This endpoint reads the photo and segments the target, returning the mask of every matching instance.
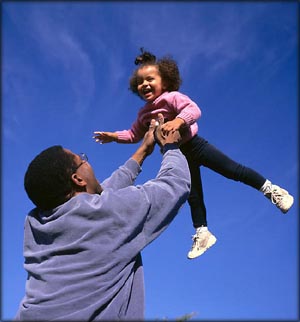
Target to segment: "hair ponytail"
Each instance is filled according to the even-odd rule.
[[[156,63],[156,56],[149,52],[145,51],[144,50],[143,46],[141,49],[140,47],[141,53],[139,56],[136,57],[134,64],[135,62],[135,65],[140,65],[148,63]]]

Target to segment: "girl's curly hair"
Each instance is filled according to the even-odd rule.
[[[129,81],[130,86],[130,90],[135,94],[140,95],[138,94],[137,85],[138,87],[137,73],[139,69],[145,66],[155,66],[157,67],[163,83],[167,91],[171,92],[172,91],[178,91],[182,82],[179,71],[178,66],[175,60],[170,56],[165,56],[160,59],[156,59],[156,56],[149,52],[145,51],[141,47],[141,54],[137,56],[135,60],[135,64],[139,66],[133,73]]]

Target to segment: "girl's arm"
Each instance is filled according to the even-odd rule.
[[[112,132],[96,131],[94,131],[94,135],[93,138],[94,138],[96,142],[105,143],[109,143],[114,141],[118,143],[136,143],[140,141],[148,130],[148,125],[144,125],[142,121],[141,121],[144,111],[143,107],[139,112],[137,118],[132,124],[130,128],[130,129]]]
[[[189,126],[194,123],[199,119],[201,115],[201,111],[197,104],[193,101],[186,95],[179,92],[170,92],[169,99],[169,105],[176,111],[177,115],[175,119],[167,122],[162,126],[162,130],[167,133],[175,131],[186,126]]]
[[[141,139],[140,135],[136,135],[130,128],[129,130],[127,130],[112,132],[94,131],[94,135],[93,137],[97,143],[103,144],[112,142],[123,143],[135,143],[141,140]]]
[[[188,126],[196,122],[201,116],[201,111],[198,105],[191,99],[188,96],[178,92],[174,94],[172,103],[177,113],[177,118],[179,118],[183,119]]]
[[[98,142],[101,144],[113,142],[122,143],[136,143],[140,141],[144,136],[148,129],[148,128],[144,127],[139,120],[136,120],[132,125],[130,129],[126,130],[111,132],[98,131],[94,131],[94,135],[93,137],[98,144]]]
[[[94,141],[101,143],[99,144],[109,143],[115,141],[117,141],[118,137],[118,136],[116,132],[110,132],[94,131],[94,136],[92,137],[96,140]]]

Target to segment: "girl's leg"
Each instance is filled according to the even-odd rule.
[[[239,163],[233,160],[226,155],[215,147],[207,142],[205,139],[200,140],[201,144],[201,148],[193,155],[197,163],[206,167],[220,174],[229,179],[242,182],[258,190],[260,190],[266,181],[266,178],[254,170]]]
[[[191,249],[187,255],[189,259],[194,259],[202,254],[216,242],[216,237],[208,231],[207,227],[206,212],[206,208],[204,202],[202,184],[200,168],[193,160],[191,156],[188,151],[181,147],[182,152],[186,155],[191,175],[191,190],[188,202],[190,206],[193,224],[193,225],[197,232],[192,236],[193,242]]]
[[[203,226],[207,226],[206,211],[206,206],[205,208],[203,193],[201,176],[200,167],[196,165],[193,161],[187,158],[191,176],[191,191],[188,200],[189,206],[190,206],[193,225],[196,228]]]
[[[285,214],[292,206],[294,199],[287,191],[272,183],[256,171],[237,162],[231,159],[215,147],[207,142],[206,140],[200,137],[196,136],[193,145],[193,152],[192,154],[195,161],[199,166],[201,165],[205,166],[229,179],[239,181],[260,191],[269,199]]]

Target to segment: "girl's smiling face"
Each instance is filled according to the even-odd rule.
[[[146,65],[148,66],[141,67],[137,72],[137,88],[139,96],[143,99],[148,102],[152,102],[153,101],[158,97],[165,91],[160,74],[159,75],[158,67],[154,65]]]

